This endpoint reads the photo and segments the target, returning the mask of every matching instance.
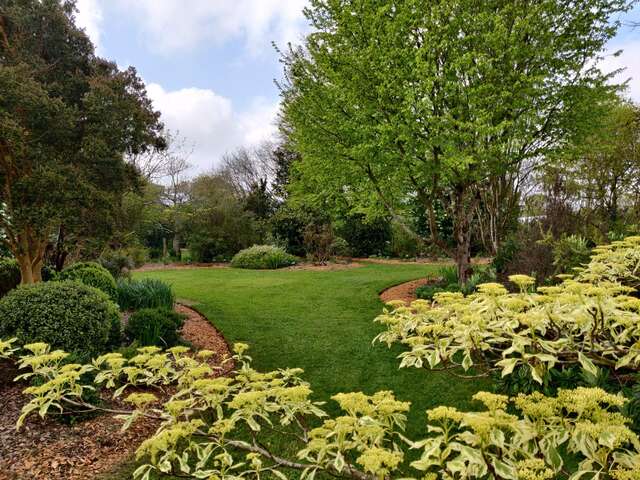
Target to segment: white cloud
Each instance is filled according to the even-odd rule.
[[[78,10],[76,14],[76,24],[81,28],[83,28],[98,50],[100,49],[101,28],[103,19],[103,12],[97,0],[78,0],[76,5]]]
[[[128,15],[132,15],[140,25],[144,36],[150,48],[155,51],[167,54],[191,49],[210,41],[217,44],[240,39],[251,54],[258,54],[271,48],[271,40],[281,44],[290,41],[295,42],[299,40],[305,28],[305,22],[301,11],[308,0],[189,0],[188,2],[176,0],[117,0],[116,5]]]
[[[606,73],[610,73],[618,69],[624,68],[624,70],[614,77],[615,82],[621,82],[629,79],[627,94],[636,102],[640,102],[640,40],[630,40],[630,41],[612,46],[610,52],[600,64],[600,69]],[[623,50],[622,54],[616,57],[612,54],[618,50]]]
[[[240,146],[251,146],[273,137],[276,131],[274,122],[278,107],[278,103],[270,103],[262,99],[256,99],[247,111],[239,112],[234,110],[231,100],[208,89],[188,88],[168,92],[160,84],[153,83],[148,85],[147,91],[155,106],[162,114],[162,120],[169,129],[178,131],[194,148],[190,161],[199,173],[216,166],[224,153]]]

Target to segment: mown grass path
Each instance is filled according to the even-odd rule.
[[[372,321],[383,309],[377,294],[386,287],[435,273],[437,266],[412,264],[398,265],[367,264],[361,267],[327,271],[302,270],[253,271],[249,270],[204,268],[165,270],[135,273],[136,277],[154,277],[170,282],[178,298],[189,299],[195,303],[195,307],[220,329],[229,342],[245,342],[250,344],[255,367],[262,371],[285,367],[302,367],[305,371],[303,377],[311,383],[316,399],[328,401],[326,408],[334,411],[335,405],[328,399],[335,393],[346,391],[361,391],[369,394],[381,390],[394,390],[398,399],[412,401],[408,433],[415,438],[425,434],[425,409],[443,404],[467,408],[472,405],[470,398],[477,390],[491,388],[487,382],[457,379],[446,374],[413,369],[398,369],[400,346],[390,349],[380,344],[372,345],[372,340],[382,327]]]

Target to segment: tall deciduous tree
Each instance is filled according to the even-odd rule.
[[[303,187],[316,199],[344,196],[375,213],[385,207],[397,221],[402,219],[402,209],[417,198],[428,211],[430,237],[455,259],[462,283],[470,272],[470,243],[472,219],[487,180],[517,169],[526,159],[538,159],[561,146],[567,131],[572,127],[574,107],[599,90],[606,90],[606,77],[597,68],[594,60],[618,27],[611,17],[629,7],[625,0],[546,0],[530,1],[400,0],[392,1],[366,0],[313,0],[305,13],[314,30],[307,38],[304,47],[283,53],[286,80],[281,86],[283,102],[282,126],[303,158],[296,164]],[[454,221],[455,248],[451,251],[439,238],[435,215],[437,201],[445,205]]]
[[[640,190],[640,106],[626,100],[618,100],[599,106],[602,112],[601,117],[586,139],[581,140],[574,155],[569,155],[564,164],[564,172],[571,181],[575,182],[579,196],[576,203],[584,211],[586,224],[595,227],[605,239],[610,230],[620,230],[620,224],[638,222],[638,211],[633,212],[638,206],[637,201]]]
[[[159,114],[153,110],[143,84],[132,67],[121,72],[115,64],[95,56],[93,46],[85,33],[74,25],[75,2],[64,0],[3,0],[0,4],[0,158],[0,199],[2,206],[0,221],[5,241],[19,262],[24,283],[39,282],[46,245],[62,224],[83,230],[82,219],[95,220],[104,217],[135,178],[135,172],[124,160],[124,154],[133,154],[161,144]]]

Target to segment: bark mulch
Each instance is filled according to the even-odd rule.
[[[229,361],[224,361],[232,356],[229,345],[221,333],[202,315],[195,310],[183,304],[176,304],[175,310],[187,316],[180,334],[183,339],[190,343],[198,350],[206,349],[215,352],[214,356],[211,360],[213,366],[219,366],[223,369],[217,373],[223,376],[233,369],[233,362]]]
[[[125,432],[120,431],[122,423],[111,414],[105,414],[70,425],[50,418],[40,419],[37,415],[30,417],[18,432],[15,427],[21,408],[29,399],[20,392],[28,385],[24,383],[14,383],[13,378],[19,373],[11,362],[0,362],[0,480],[88,480],[110,471],[130,457],[142,441],[153,433],[158,426],[157,420],[141,419]],[[230,355],[229,347],[220,333],[203,317],[194,310],[178,304],[175,309],[187,315],[181,335],[197,349],[208,349],[217,353],[210,361],[214,366]],[[216,375],[226,374],[234,366],[227,361]],[[121,408],[122,404],[115,404],[109,399],[111,408]]]
[[[419,287],[434,281],[432,280],[434,279],[424,278],[403,283],[383,290],[380,294],[380,299],[385,303],[395,300],[401,300],[408,304],[417,299],[414,291]]]

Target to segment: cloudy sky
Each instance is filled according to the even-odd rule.
[[[114,60],[122,67],[133,65],[146,82],[149,94],[170,130],[177,130],[195,146],[191,159],[197,171],[207,170],[216,164],[224,153],[239,146],[255,144],[272,136],[276,130],[273,122],[277,109],[279,95],[273,80],[281,77],[281,66],[271,42],[283,46],[290,42],[299,42],[307,28],[302,12],[307,0],[78,0],[77,23],[88,32],[101,56]],[[605,64],[607,69],[627,68],[622,78],[632,77],[630,95],[640,102],[640,28],[624,27],[611,45],[611,51],[623,48],[624,52],[620,57],[606,57]],[[640,21],[640,6],[625,17],[624,21]]]

